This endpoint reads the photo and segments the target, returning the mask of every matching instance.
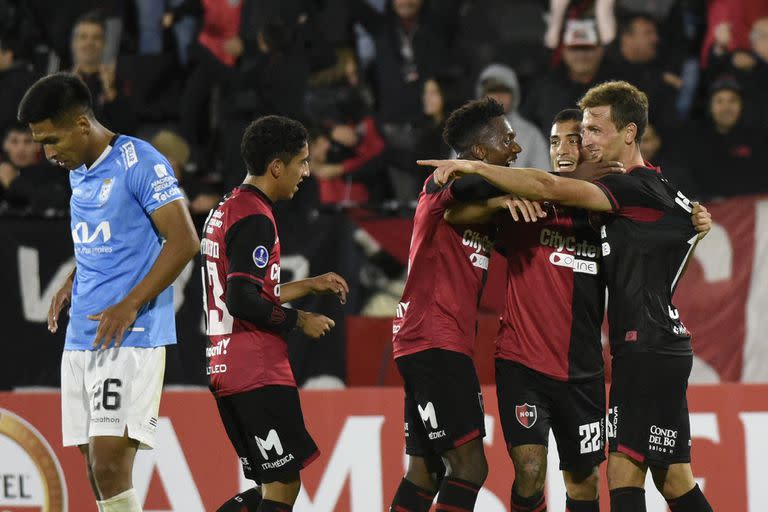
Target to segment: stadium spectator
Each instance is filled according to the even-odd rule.
[[[0,195],[7,204],[10,211],[20,213],[45,214],[62,213],[67,210],[69,195],[67,173],[55,167],[43,158],[41,145],[35,142],[29,129],[26,125],[17,122],[7,130],[2,142],[3,161],[0,166]]]
[[[616,21],[614,13],[614,0],[599,0],[576,2],[569,0],[549,0],[549,20],[546,32],[544,36],[544,47],[555,50],[559,45],[564,23],[567,27],[566,19],[577,14],[581,14],[585,11],[591,11],[594,16],[599,37],[603,44],[610,44],[616,36]]]
[[[131,97],[127,93],[130,85],[117,78],[115,62],[105,62],[106,25],[103,18],[97,12],[89,12],[79,18],[74,27],[71,40],[71,52],[73,64],[72,72],[80,76],[89,88],[93,101],[96,116],[114,129],[121,133],[131,134],[135,132],[137,123],[136,110]]]
[[[11,126],[15,123],[17,106],[28,86],[34,82],[36,76],[30,64],[16,57],[17,52],[15,42],[0,34],[0,133],[4,133]]]
[[[663,135],[649,122],[640,143],[641,153],[647,161],[660,168],[665,176],[679,189],[687,192],[689,198],[698,198],[699,193],[698,188],[692,177],[689,166],[686,161],[688,153],[680,154],[678,150],[682,145],[677,141],[672,134]]]
[[[603,61],[604,49],[600,44],[594,20],[568,20],[563,39],[562,63],[553,72],[543,75],[529,87],[530,91],[524,100],[520,110],[521,114],[535,124],[542,133],[549,129],[551,121],[561,109],[575,105],[576,100],[582,96],[591,86],[604,80],[610,76]]]
[[[451,67],[450,27],[458,11],[454,0],[441,2],[438,8],[430,9],[420,0],[392,0],[383,15],[359,1],[355,2],[357,19],[374,40],[376,52],[373,68],[378,104],[377,116],[381,122],[385,138],[392,145],[399,148],[413,148],[413,126],[420,119],[422,82],[428,77],[446,74]]]
[[[476,85],[476,97],[491,97],[504,107],[508,121],[516,133],[516,141],[523,148],[516,162],[517,167],[533,167],[541,169],[549,169],[549,149],[546,141],[537,127],[518,112],[518,108],[522,95],[516,73],[513,69],[502,64],[492,64],[481,72]]]
[[[741,85],[731,77],[725,76],[715,81],[710,88],[708,119],[696,124],[684,141],[683,147],[688,148],[686,156],[694,173],[693,177],[703,198],[724,197],[763,192],[768,192],[768,175],[764,163],[767,155],[768,139],[764,131],[753,129],[744,119],[744,107]]]
[[[136,12],[138,20],[138,54],[155,55],[164,53],[164,29],[172,29],[178,57],[183,66],[188,62],[189,48],[194,39],[196,26],[196,22],[193,16],[183,15],[183,11],[173,11],[182,8],[183,0],[135,0]],[[180,17],[175,14],[182,14]]]
[[[728,49],[731,45],[733,37],[729,23],[720,24],[714,31],[715,39],[711,52],[709,76],[716,77],[726,73],[734,76],[743,87],[744,100],[748,107],[745,111],[750,121],[760,121],[763,126],[768,126],[768,65],[768,16],[756,20],[749,35],[751,45],[750,49],[737,49],[731,53]]]
[[[612,65],[615,75],[635,85],[646,93],[657,115],[655,120],[658,128],[663,129],[674,122],[675,101],[678,90],[683,86],[682,80],[668,63],[661,60],[658,50],[660,41],[656,22],[649,14],[635,13],[623,19],[620,28],[616,52],[611,55]]]

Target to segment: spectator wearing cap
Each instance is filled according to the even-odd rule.
[[[744,88],[743,92],[748,120],[753,121],[760,121],[765,128],[767,124],[768,114],[768,17],[756,19],[749,34],[750,48],[746,49],[737,49],[732,52],[728,50],[732,43],[732,35],[730,24],[724,23],[719,25],[715,31],[715,40],[711,50],[709,76],[716,77],[726,74],[733,75]]]
[[[522,148],[515,165],[521,167],[532,167],[546,170],[550,168],[549,151],[547,143],[542,134],[536,126],[521,115],[518,111],[521,95],[520,87],[517,76],[513,69],[503,64],[492,64],[481,72],[476,85],[476,94],[478,98],[491,97],[504,107],[508,121],[516,133],[516,140]]]
[[[678,90],[683,86],[682,79],[675,71],[672,63],[663,62],[658,51],[660,43],[656,20],[646,13],[635,13],[622,18],[615,51],[608,54],[616,76],[633,84],[648,95],[652,115],[657,128],[663,131],[676,121],[675,110],[675,102]]]
[[[764,164],[767,156],[768,138],[763,130],[754,129],[745,122],[743,115],[744,108],[741,86],[732,76],[725,76],[717,79],[710,88],[708,107],[708,117],[688,132],[682,142],[686,152],[693,178],[696,183],[703,199],[768,192],[768,172]]]
[[[534,82],[520,109],[522,115],[533,122],[543,133],[547,133],[556,114],[562,109],[574,106],[576,102],[592,86],[611,77],[603,61],[604,49],[600,44],[594,20],[569,20],[566,25],[563,41],[562,63],[552,72],[542,77]]]

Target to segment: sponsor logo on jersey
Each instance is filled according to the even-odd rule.
[[[219,258],[219,246],[218,242],[215,242],[205,238],[201,242],[201,251],[203,255],[209,256],[213,258]]]
[[[97,198],[99,205],[103,205],[109,198],[114,184],[114,180],[112,178],[108,178],[103,181],[102,185],[98,194],[98,198]]]
[[[214,364],[216,365],[211,365],[207,366],[206,371],[206,375],[221,374],[226,373],[228,368],[226,364]]]
[[[400,302],[397,307],[396,312],[396,318],[404,318],[404,314],[405,315],[410,304],[410,301],[406,302]]]
[[[206,348],[206,357],[210,358],[215,356],[226,355],[228,346],[231,338],[224,338],[214,345],[210,346]]]
[[[268,263],[269,259],[269,252],[265,246],[261,245],[254,249],[252,256],[254,263],[257,267],[262,269],[266,267]]]
[[[129,141],[122,145],[120,149],[126,169],[130,168],[139,162],[136,150],[133,142]]]
[[[156,164],[154,165],[154,169],[155,173],[158,178],[162,178],[168,176],[169,174],[167,169],[165,165],[161,163],[162,164]]]
[[[518,422],[525,428],[530,429],[536,423],[537,419],[537,409],[535,405],[531,405],[527,403],[523,403],[525,404],[515,406],[515,415]]]
[[[466,229],[463,234],[462,244],[474,250],[475,252],[479,252],[489,254],[493,246],[493,241],[488,236],[470,229]]]
[[[86,222],[81,222],[77,223],[72,231],[72,236],[74,244],[86,244],[94,242],[100,237],[102,242],[105,243],[111,239],[111,230],[109,221],[101,221],[92,232]]]
[[[488,256],[476,253],[473,253],[470,257],[470,261],[474,267],[480,268],[484,270],[488,270],[490,260]]]
[[[598,263],[595,261],[580,259],[577,258],[571,254],[559,252],[554,252],[550,254],[549,261],[556,266],[560,266],[570,268],[575,272],[596,275],[598,272]]]

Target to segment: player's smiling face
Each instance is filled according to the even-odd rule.
[[[46,158],[61,166],[71,170],[76,169],[82,165],[85,159],[83,153],[88,144],[87,132],[89,124],[83,115],[73,120],[66,118],[54,123],[50,118],[37,123],[29,123],[34,141],[42,144]]]
[[[290,199],[298,191],[298,187],[302,180],[310,175],[309,160],[309,150],[306,143],[303,148],[295,155],[289,163],[285,164],[284,172],[285,194],[285,198]]]
[[[504,166],[513,163],[522,149],[515,139],[516,135],[505,116],[499,116],[491,121],[487,135],[482,144],[485,154],[484,161],[491,164]]]
[[[573,172],[580,161],[581,157],[581,146],[580,123],[574,120],[569,120],[561,122],[554,123],[551,129],[550,140],[550,154],[552,169],[557,172]]]
[[[590,161],[621,161],[622,152],[624,148],[623,130],[619,131],[614,124],[611,118],[611,106],[599,106],[585,109],[583,114],[582,127],[582,144],[588,155]]]

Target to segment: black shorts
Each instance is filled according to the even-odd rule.
[[[603,377],[577,382],[567,382],[555,380],[516,362],[496,358],[496,380],[500,419],[508,449],[512,447],[529,444],[547,446],[551,428],[556,441],[560,462],[560,469],[575,472],[587,471],[601,463],[605,458],[605,385]]]
[[[610,452],[620,452],[647,466],[665,468],[672,464],[690,462],[690,425],[686,395],[688,379],[692,366],[693,356],[671,356],[648,353],[633,353],[614,358],[607,430]]]
[[[442,454],[474,439],[485,437],[484,416],[481,391],[473,360],[466,355],[453,351],[438,349],[431,349],[397,358],[396,362],[405,386],[405,429],[406,451],[408,455],[423,457]]]
[[[283,480],[294,476],[319,456],[318,448],[305,427],[298,391],[294,386],[270,385],[241,393],[215,398],[225,430],[240,459],[245,477],[259,484]]]

